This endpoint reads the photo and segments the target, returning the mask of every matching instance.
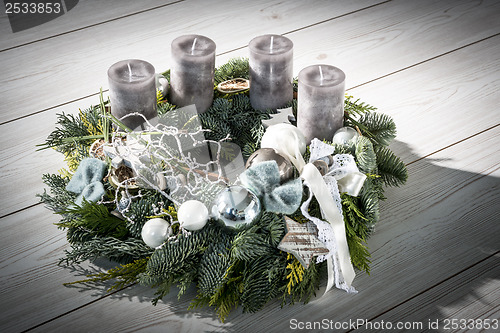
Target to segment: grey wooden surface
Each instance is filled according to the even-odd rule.
[[[452,319],[484,322],[500,318],[500,68],[500,1],[442,0],[277,1],[185,0],[177,1],[81,0],[75,8],[55,20],[25,31],[12,33],[4,7],[0,15],[0,149],[0,332],[287,332],[310,323],[345,325],[340,331],[353,331],[345,323],[361,321],[412,325],[418,331],[430,330],[429,324],[438,321],[440,332],[481,330],[468,328],[452,330]],[[43,192],[42,173],[56,173],[63,164],[62,156],[52,151],[35,152],[35,145],[43,142],[54,126],[57,112],[73,113],[98,102],[98,88],[107,89],[106,69],[114,62],[129,58],[140,58],[149,61],[160,71],[169,69],[171,40],[186,33],[204,34],[217,43],[217,65],[232,57],[248,55],[247,44],[253,37],[268,33],[284,34],[294,42],[294,75],[307,65],[322,63],[338,66],[346,72],[348,93],[373,105],[395,118],[399,135],[391,147],[408,165],[409,179],[405,187],[389,189],[381,208],[381,220],[368,244],[372,253],[371,276],[360,272],[353,283],[360,292],[355,296],[334,290],[306,305],[298,304],[281,309],[278,302],[272,303],[256,314],[243,314],[239,308],[222,324],[209,309],[186,311],[194,289],[184,298],[177,300],[175,290],[155,307],[150,304],[154,291],[138,285],[110,294],[104,289],[82,289],[63,287],[62,283],[80,279],[85,272],[106,269],[104,263],[86,263],[72,269],[56,265],[67,247],[64,233],[54,226],[57,217],[40,205],[34,194]]]

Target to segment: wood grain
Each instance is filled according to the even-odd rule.
[[[7,49],[35,42],[92,26],[117,19],[171,4],[178,0],[144,0],[139,2],[131,0],[111,1],[88,0],[80,2],[72,9],[65,14],[52,21],[46,23],[42,25],[25,30],[13,34],[9,22],[4,10],[2,10],[0,17],[0,30],[1,34],[0,43],[0,52],[5,51]]]
[[[500,275],[500,256],[495,254],[467,269],[462,273],[452,277],[444,282],[429,289],[401,305],[371,320],[375,322],[385,321],[395,323],[402,318],[411,323],[421,323],[423,328],[428,328],[432,324],[438,323],[438,327],[444,331],[446,324],[449,330],[456,324],[460,326],[464,324],[467,331],[479,331],[481,322],[483,329],[487,318],[491,326],[491,321],[500,317],[500,291],[498,279]],[[456,319],[458,322],[450,322],[451,318]],[[449,318],[446,322],[443,318]]]
[[[94,272],[100,271],[96,265],[90,267],[88,263],[73,267],[74,270],[58,266],[58,260],[64,256],[64,250],[69,248],[64,232],[52,224],[58,222],[58,218],[40,205],[9,216],[0,220],[0,293],[1,297],[0,308],[2,314],[0,324],[0,332],[20,332],[52,318],[56,315],[69,311],[98,298],[106,294],[102,287],[91,290],[79,290],[72,288],[64,287],[63,283],[70,282],[84,278],[83,273],[87,270]]]

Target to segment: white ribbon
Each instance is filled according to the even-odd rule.
[[[301,174],[305,186],[309,186],[310,192],[309,198],[301,205],[301,213],[318,227],[318,239],[323,242],[329,250],[328,255],[318,255],[317,262],[327,260],[328,268],[328,281],[325,293],[331,289],[335,283],[336,287],[352,293],[358,292],[351,285],[355,275],[349,254],[342,211],[342,204],[339,190],[353,196],[358,195],[367,176],[358,171],[353,155],[345,154],[338,154],[333,157],[333,162],[324,177],[312,162],[333,154],[336,148],[317,139],[312,140],[310,146],[310,162],[306,164],[303,158],[301,148],[305,148],[305,139],[297,128],[288,124],[279,124],[268,127],[262,139],[261,147],[274,148],[280,153],[288,157]],[[314,194],[321,208],[322,216],[325,221],[310,215],[308,211],[309,204]]]
[[[310,146],[311,152],[309,162],[302,169],[301,177],[304,181],[304,185],[308,186],[310,190],[310,196],[301,206],[301,213],[318,227],[318,239],[325,243],[330,252],[325,256],[318,256],[317,262],[327,260],[328,268],[328,281],[325,293],[331,289],[335,283],[336,287],[353,293],[357,291],[351,286],[355,275],[351,261],[348,248],[342,211],[342,205],[339,191],[346,192],[350,195],[357,196],[363,185],[366,176],[360,172],[356,166],[353,156],[346,154],[338,154],[333,157],[333,162],[325,176],[321,175],[319,171],[311,162],[334,153],[335,147],[322,142],[317,139],[313,139]],[[322,216],[327,222],[312,216],[308,212],[308,206],[314,194],[321,208]]]

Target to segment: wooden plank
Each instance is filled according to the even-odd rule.
[[[200,6],[199,1],[186,1],[88,28],[53,38],[47,43],[37,43],[6,51],[0,53],[0,61],[4,70],[0,82],[0,98],[3,102],[0,117],[0,124],[7,121],[43,110],[96,93],[100,86],[107,87],[107,69],[114,63],[120,60],[134,58],[144,59],[152,63],[158,71],[169,69],[170,59],[170,44],[173,39],[183,34],[200,33],[212,38],[217,43],[217,54],[245,46],[253,37],[267,33],[284,33],[379,3],[384,0],[365,0],[353,2],[346,0],[331,2],[316,0],[308,2],[284,2],[277,0],[239,1],[237,5],[229,5],[226,0],[211,1],[210,6]],[[22,98],[22,96],[42,96],[43,98]]]
[[[178,0],[147,0],[138,2],[132,0],[110,1],[88,0],[86,1],[81,1],[72,9],[65,14],[53,20],[36,27],[14,33],[12,32],[7,15],[4,9],[0,14],[0,30],[2,33],[0,39],[0,52],[11,48],[49,38],[76,30],[114,20],[141,12],[150,10],[176,2]]]
[[[9,216],[0,220],[0,310],[2,314],[0,321],[0,332],[20,332],[72,309],[96,299],[106,294],[104,288],[98,288],[79,292],[73,288],[64,287],[62,283],[71,282],[83,278],[82,274],[87,270],[101,270],[96,266],[91,266],[87,263],[75,266],[73,270],[56,265],[63,256],[63,251],[68,248],[65,233],[52,224],[58,222],[58,218],[40,205]]]
[[[340,67],[346,74],[346,87],[351,88],[404,69],[494,35],[500,33],[500,27],[496,18],[500,13],[500,2],[493,0],[481,1],[455,0],[435,1],[429,0],[417,1],[395,0],[381,5],[305,29],[286,34],[294,43],[294,71],[297,75],[300,70],[306,66],[323,63]],[[246,48],[222,56],[218,60],[223,62],[232,57],[247,55]],[[430,80],[437,77],[429,77]]]
[[[455,52],[351,90],[348,93],[360,98],[364,101],[377,107],[379,111],[391,115],[398,126],[397,140],[407,143],[407,145],[393,146],[394,150],[404,161],[409,162],[455,143],[463,139],[487,129],[500,123],[497,106],[500,105],[500,96],[498,92],[500,85],[500,60],[496,55],[500,50],[500,35]],[[470,57],[471,52],[479,54],[483,62]],[[475,80],[477,74],[482,79]]]
[[[440,152],[434,155],[434,160],[421,160],[410,165],[410,177],[408,185],[401,189],[393,189],[387,192],[389,205],[382,204],[383,221],[369,242],[372,253],[372,268],[371,277],[360,272],[353,283],[360,292],[354,295],[335,290],[307,305],[297,305],[280,309],[278,302],[272,303],[256,314],[241,314],[239,310],[232,314],[224,325],[211,320],[208,310],[186,312],[185,307],[188,303],[186,299],[176,302],[174,294],[169,294],[165,301],[154,308],[140,299],[143,288],[127,290],[121,297],[131,301],[125,302],[118,297],[103,299],[40,327],[40,331],[49,331],[53,329],[68,329],[76,325],[89,331],[138,329],[142,327],[152,331],[159,331],[174,327],[179,331],[192,331],[196,330],[249,332],[266,330],[287,331],[292,327],[292,320],[299,322],[321,322],[325,319],[337,322],[372,318],[419,293],[429,287],[438,284],[471,265],[500,250],[498,242],[500,227],[497,222],[498,208],[500,204],[500,170],[498,161],[489,157],[499,153],[499,147],[491,144],[500,137],[500,128],[495,128]],[[468,172],[460,170],[472,166],[483,173]],[[488,283],[478,276],[474,283]],[[443,242],[444,237],[454,241]],[[420,200],[423,195],[427,200]]]
[[[400,318],[404,318],[407,323],[420,323],[423,329],[434,328],[444,330],[459,329],[463,330],[480,331],[486,323],[492,324],[492,320],[498,320],[500,315],[500,283],[498,279],[500,275],[500,255],[497,254],[475,265],[461,273],[428,290],[384,314],[371,320],[372,324],[378,322],[388,322],[395,323],[400,322]]]

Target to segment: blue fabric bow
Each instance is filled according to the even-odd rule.
[[[66,190],[80,195],[75,200],[75,205],[81,206],[84,198],[88,201],[97,202],[105,193],[104,187],[101,181],[103,178],[107,170],[107,164],[99,159],[93,158],[87,158],[82,160],[71,180],[67,183]]]
[[[266,210],[275,213],[291,214],[295,212],[300,205],[302,198],[302,183],[299,178],[292,180],[280,185],[280,178],[279,169],[276,161],[265,161],[252,166],[239,176],[242,185],[254,193],[262,202]]]

